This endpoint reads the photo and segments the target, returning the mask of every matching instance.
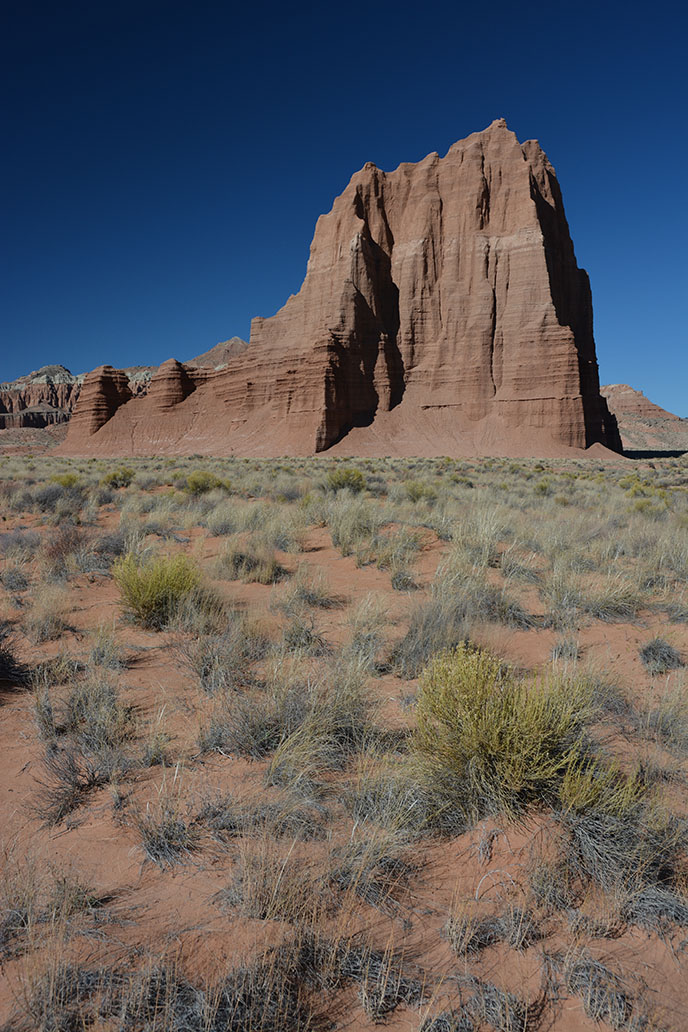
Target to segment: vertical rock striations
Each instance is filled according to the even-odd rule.
[[[588,277],[577,265],[554,170],[535,140],[521,145],[502,119],[452,146],[444,159],[433,153],[417,164],[403,164],[389,174],[367,163],[317,223],[304,285],[273,318],[253,320],[249,347],[198,383],[189,367],[174,368],[180,402],[170,386],[165,406],[166,438],[149,432],[153,407],[158,404],[154,378],[147,398],[126,403],[110,421],[75,419],[68,432],[68,450],[117,453],[118,440],[139,450],[238,452],[258,454],[307,453],[328,449],[397,454],[548,453],[597,443],[620,450],[618,431],[599,390]],[[92,403],[85,385],[77,416]],[[186,375],[195,385],[191,394],[180,384]]]

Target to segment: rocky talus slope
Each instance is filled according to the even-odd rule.
[[[601,387],[601,393],[606,398],[609,409],[616,418],[624,448],[630,451],[688,451],[688,419],[680,417],[651,402],[643,393],[625,384],[613,384]]]

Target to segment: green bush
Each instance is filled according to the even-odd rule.
[[[50,478],[50,482],[58,485],[66,489],[70,489],[76,487],[79,483],[80,479],[77,474],[69,472],[69,473],[54,475]]]
[[[134,470],[129,467],[121,466],[102,477],[101,482],[102,486],[110,487],[114,489],[128,487],[131,483],[134,477]]]
[[[429,783],[438,786],[445,805],[458,809],[470,821],[487,814],[502,813],[515,818],[532,804],[556,803],[564,775],[581,761],[583,725],[592,714],[592,691],[586,681],[518,681],[499,661],[487,653],[464,645],[435,657],[421,678],[417,704],[418,724],[413,737],[414,752]]]
[[[337,491],[343,489],[347,489],[355,493],[359,493],[366,488],[366,479],[363,473],[357,469],[348,467],[344,467],[329,472],[326,479],[326,488],[331,491]]]
[[[181,553],[170,557],[158,556],[142,564],[132,553],[116,561],[113,567],[113,576],[121,593],[124,607],[138,623],[145,627],[159,629],[165,626],[176,614],[184,602],[199,589],[200,573],[191,559]]]
[[[186,478],[185,490],[192,495],[199,495],[207,493],[212,490],[221,489],[228,490],[229,484],[208,471],[197,470],[190,473]]]

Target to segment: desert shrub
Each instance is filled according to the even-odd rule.
[[[406,480],[403,485],[403,490],[405,495],[411,502],[416,503],[423,500],[433,500],[437,497],[437,493],[431,485],[418,480]]]
[[[183,554],[155,557],[146,561],[141,561],[132,553],[116,561],[113,567],[113,576],[121,594],[125,611],[142,626],[157,629],[164,627],[177,613],[182,603],[190,597],[200,587],[200,574],[194,562]]]
[[[333,470],[328,473],[325,481],[325,486],[327,490],[335,492],[344,489],[346,489],[354,493],[358,493],[364,490],[366,486],[366,479],[363,473],[359,469],[348,467],[341,467]]]
[[[205,494],[213,490],[221,489],[228,490],[229,485],[214,474],[207,471],[200,470],[196,470],[187,475],[185,485],[185,490],[192,495],[200,495]]]
[[[131,467],[120,466],[103,476],[100,482],[102,486],[116,489],[129,487],[132,482],[134,477],[134,471]]]
[[[658,675],[683,666],[683,662],[680,653],[670,644],[660,637],[656,637],[644,645],[639,651],[642,662],[651,674]]]
[[[487,652],[462,646],[451,652],[445,652],[431,662],[421,679],[417,703],[418,725],[411,742],[426,778],[437,785],[438,796],[446,795],[446,804],[458,808],[470,821],[486,814],[502,812],[515,818],[531,805],[556,802],[563,777],[580,756],[582,728],[593,712],[589,686],[584,680],[519,681]]]
[[[61,474],[54,475],[50,478],[50,482],[66,489],[74,488],[79,484],[80,480],[79,476],[74,471]]]

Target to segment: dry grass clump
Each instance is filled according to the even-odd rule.
[[[395,916],[400,910],[414,867],[403,854],[403,843],[399,836],[389,832],[350,840],[345,846],[334,848],[330,857],[329,883],[340,892],[353,893],[367,904],[390,916]]]
[[[189,637],[180,635],[175,644],[175,649],[183,665],[195,675],[201,688],[209,695],[238,690],[252,684],[254,679],[250,669],[251,662],[265,658],[271,643],[259,627],[244,617],[230,612],[225,612],[224,626],[220,632]]]
[[[606,1021],[614,1029],[625,1029],[651,1027],[640,1019],[637,1023],[631,1023],[634,1015],[634,1005],[628,989],[619,975],[587,954],[574,952],[563,958],[559,957],[555,959],[563,970],[564,982],[568,991],[573,993],[581,998],[586,1015],[597,1022]]]
[[[473,912],[475,908],[457,900],[453,903],[444,932],[454,952],[459,956],[478,953],[486,948],[502,942],[514,949],[523,950],[528,948],[538,941],[541,936],[533,914],[516,905],[511,905],[501,914],[492,914],[481,917]]]
[[[287,852],[267,837],[255,842],[248,840],[240,842],[235,860],[234,872],[231,883],[215,897],[217,902],[237,909],[245,916],[263,920],[278,920],[290,923],[308,921],[321,904],[322,884],[306,861],[294,853],[294,844]]]
[[[23,685],[28,681],[29,673],[28,669],[24,663],[20,661],[16,654],[16,637],[10,625],[0,620],[0,683],[15,685]]]
[[[665,691],[656,706],[650,709],[647,716],[647,727],[656,733],[664,746],[679,755],[688,755],[688,691],[685,680],[681,680]]]
[[[126,668],[126,659],[122,648],[117,640],[113,624],[109,627],[101,623],[91,636],[91,646],[89,654],[89,661],[91,665],[104,667],[113,670],[120,670]]]
[[[329,609],[336,608],[342,605],[343,601],[340,597],[333,595],[329,588],[322,572],[313,574],[303,564],[298,569],[288,590],[281,601],[281,606],[287,614],[299,615],[304,607],[309,607],[319,609]]]
[[[141,561],[134,554],[130,553],[114,563],[113,576],[121,593],[124,609],[135,621],[145,627],[158,630],[166,626],[179,611],[182,604],[200,589],[200,573],[195,563],[185,555],[161,556]]]
[[[347,621],[351,631],[351,638],[343,651],[343,658],[359,665],[362,672],[372,672],[375,668],[377,659],[384,642],[383,632],[388,620],[388,615],[384,598],[369,593],[348,614]]]
[[[27,589],[29,585],[29,579],[24,570],[24,566],[18,562],[14,562],[10,564],[6,564],[4,569],[0,573],[0,582],[8,592],[21,592]]]
[[[35,812],[47,827],[55,826],[80,806],[92,791],[107,784],[113,778],[113,770],[108,756],[102,757],[93,755],[86,750],[70,743],[65,746],[49,752],[44,761],[44,771],[42,780],[37,778],[39,793],[35,805]]]
[[[35,594],[26,622],[27,635],[36,644],[59,639],[69,627],[66,617],[68,600],[66,590],[55,585],[43,586],[39,594]]]
[[[533,625],[533,621],[516,600],[511,597],[505,589],[492,584],[474,571],[463,572],[443,570],[439,572],[429,599],[421,603],[412,611],[408,629],[404,637],[394,648],[389,659],[391,667],[402,679],[417,677],[434,655],[468,640],[470,624],[484,621],[495,622],[526,630]]]
[[[678,669],[684,665],[680,653],[667,641],[659,637],[655,637],[639,649],[642,662],[652,675],[658,675],[666,673],[671,670]]]
[[[254,758],[263,758],[281,747],[270,776],[279,784],[309,784],[312,771],[340,766],[346,757],[362,745],[370,732],[371,701],[366,691],[363,676],[356,667],[345,667],[341,670],[332,670],[325,681],[309,677],[303,678],[280,669],[278,676],[271,679],[263,690],[242,693],[221,700],[209,722],[200,729],[199,743],[203,751],[231,752]],[[292,780],[290,770],[296,775],[301,768],[305,774]]]
[[[218,558],[215,571],[217,576],[232,580],[240,579],[247,583],[274,584],[288,576],[288,572],[277,560],[273,547],[259,538],[254,538],[242,544],[236,541],[227,544]]]
[[[584,598],[582,609],[594,618],[608,622],[634,619],[642,605],[642,601],[630,583],[622,576],[618,574],[610,574],[600,588],[589,596]]]
[[[372,539],[382,526],[384,521],[376,504],[368,500],[343,495],[337,497],[330,506],[327,515],[333,544],[345,557],[353,554],[356,549]]]

